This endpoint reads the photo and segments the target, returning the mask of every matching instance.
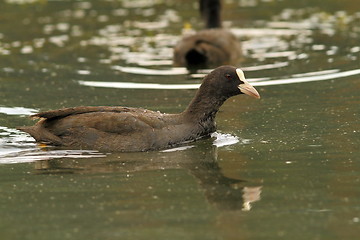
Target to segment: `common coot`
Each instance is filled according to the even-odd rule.
[[[223,65],[237,65],[241,58],[241,48],[239,40],[229,30],[222,28],[220,13],[221,9],[221,4],[220,0],[200,0],[200,12],[206,24],[206,29],[200,31],[192,35],[187,36],[180,40],[174,48],[174,54],[173,58],[174,66],[179,67],[187,67],[188,69],[211,68]]]
[[[215,131],[215,117],[221,105],[230,97],[243,93],[260,99],[259,93],[245,79],[243,71],[232,66],[221,66],[214,70],[205,77],[195,96],[185,110],[178,114],[167,114],[139,108],[101,106],[97,107],[84,106],[71,108],[67,108],[39,113],[31,117],[41,118],[34,126],[18,128],[30,134],[37,142],[52,145],[63,146],[71,148],[81,148],[111,151],[144,151],[168,148],[189,141],[193,141],[206,136]]]

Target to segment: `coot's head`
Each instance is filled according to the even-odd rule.
[[[227,98],[233,96],[240,94],[245,94],[259,99],[260,95],[254,87],[249,84],[245,78],[243,71],[241,69],[230,66],[221,66],[212,71],[208,76],[206,76],[203,82],[204,87],[208,89],[213,94]]]

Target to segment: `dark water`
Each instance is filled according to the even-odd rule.
[[[67,1],[4,0],[0,4],[0,239],[358,239],[360,235],[360,93],[360,8],[357,0],[297,1],[224,1],[224,22],[239,38],[243,46],[244,60],[240,63],[248,79],[255,85],[262,96],[261,101],[239,95],[227,101],[217,116],[218,131],[212,138],[190,144],[178,149],[162,152],[130,153],[103,153],[95,151],[76,151],[39,148],[29,136],[16,130],[16,126],[29,125],[34,122],[26,116],[39,111],[81,105],[120,105],[147,108],[164,112],[178,112],[184,109],[192,97],[203,73],[188,74],[185,69],[171,68],[172,47],[180,38],[184,24],[200,30],[202,25],[193,1],[105,1],[75,2]]]

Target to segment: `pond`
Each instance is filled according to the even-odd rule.
[[[223,22],[238,38],[242,45],[244,58],[239,64],[249,80],[258,90],[262,98],[258,100],[243,95],[231,98],[222,106],[217,116],[218,131],[210,138],[163,151],[128,153],[114,153],[91,150],[75,150],[39,147],[31,137],[15,128],[35,123],[28,116],[39,111],[84,105],[91,106],[124,106],[139,107],[171,113],[181,112],[188,104],[207,70],[189,73],[185,68],[172,68],[172,50],[184,31],[190,29],[198,30],[203,27],[195,1],[160,0],[156,1],[131,0],[95,1],[4,0],[0,4],[0,239],[253,239],[358,239],[360,235],[360,60],[360,8],[357,0],[298,1],[284,0],[280,1],[232,0],[223,2]]]

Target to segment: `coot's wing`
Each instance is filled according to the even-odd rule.
[[[97,112],[127,112],[133,110],[132,108],[120,107],[99,106],[78,106],[80,107],[66,108],[56,110],[52,110],[38,113],[31,116],[31,117],[38,118],[45,118],[51,120],[49,119],[58,118],[63,118],[70,115],[75,115],[84,113]]]
[[[33,126],[27,127],[22,127],[17,129],[27,132],[39,142],[46,142],[52,144],[59,145],[68,144],[64,142],[64,137],[69,136],[82,136],[82,138],[89,133],[95,133],[98,135],[114,134],[124,136],[130,136],[134,134],[143,133],[146,135],[146,131],[152,131],[166,126],[166,114],[164,114],[143,109],[120,107],[77,107],[73,108],[67,108],[38,113],[31,117],[43,118],[38,123]]]
[[[75,128],[90,128],[105,132],[121,134],[131,134],[131,132],[137,132],[155,128],[161,128],[165,126],[164,114],[144,109],[120,107],[77,107],[73,108],[68,108],[39,113],[33,116],[47,119],[41,124],[47,129],[57,135],[61,135],[65,132]]]

